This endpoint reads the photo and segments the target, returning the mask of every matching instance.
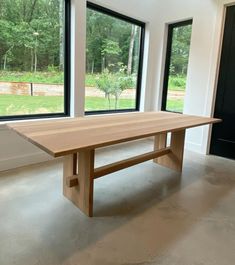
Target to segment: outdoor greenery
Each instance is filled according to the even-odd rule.
[[[190,46],[191,37],[192,25],[185,25],[187,26],[175,27],[173,30],[172,44],[171,59],[170,72],[170,76],[184,76],[187,74],[188,62]]]
[[[50,96],[52,97],[36,96],[38,97],[11,95],[0,95],[1,100],[0,109],[0,116],[13,115],[29,114],[44,113],[57,113],[63,111],[63,97],[58,97]],[[95,97],[87,97],[86,104],[86,111],[97,110],[103,110],[108,108],[108,103],[105,98]],[[130,105],[133,109],[136,101],[129,99],[120,99],[118,103],[120,108],[130,108]],[[183,105],[183,101],[178,101],[170,100],[168,106],[172,109],[181,109]],[[115,99],[111,99],[111,107],[114,107],[115,103]]]
[[[23,82],[64,85],[64,0],[0,0],[0,82]],[[123,109],[135,108],[135,100],[121,97],[123,91],[127,89],[133,89],[133,96],[136,92],[137,72],[138,74],[141,27],[88,8],[87,13],[86,81],[86,87],[94,87],[103,92],[98,96],[86,97],[86,110]],[[34,96],[4,95],[0,95],[0,115],[46,113],[63,112],[64,107],[63,98],[54,96]],[[189,50],[189,46],[183,39],[189,39],[191,32],[190,27],[183,27],[175,30],[173,45],[169,84],[169,89],[175,91],[184,91],[186,84],[187,63]],[[183,108],[183,100],[175,102],[170,99],[169,104],[173,107]]]
[[[168,86],[168,93],[166,105],[166,110],[170,111],[179,112],[183,112],[184,106],[184,94],[186,87],[186,80],[188,65],[190,45],[192,26],[190,23],[189,25],[177,26],[173,28],[172,42],[170,58],[170,64]],[[174,95],[169,94],[173,91],[176,95],[178,92],[178,98]]]
[[[42,96],[33,97],[29,96],[9,95],[0,95],[1,104],[0,105],[0,115],[2,116],[13,115],[36,114],[41,113],[59,113],[63,112],[64,109],[63,104],[63,97],[55,96],[48,97]]]
[[[64,80],[64,76],[63,72],[54,71],[42,72],[32,73],[34,72],[26,72],[20,71],[22,72],[16,71],[0,71],[0,81],[11,82],[23,82],[36,83],[55,84],[63,84]]]
[[[106,68],[101,74],[97,76],[95,81],[96,85],[96,87],[105,93],[105,98],[107,98],[109,103],[109,109],[111,109],[111,100],[112,96],[114,97],[115,101],[115,109],[119,108],[118,107],[118,101],[123,91],[129,88],[133,88],[135,86],[134,81],[134,77],[130,76],[132,75],[127,75],[123,72],[126,70],[121,68],[119,72],[114,74],[109,72]]]
[[[39,71],[47,71],[50,66],[58,70],[63,68],[63,20],[64,0],[0,0],[0,53],[1,69],[5,70],[26,71],[36,72]]]
[[[138,70],[139,55],[140,41],[141,28],[137,26],[132,24],[105,14],[93,10],[88,8],[87,11],[87,47],[86,52],[87,64],[87,73],[100,73],[107,68],[111,72],[118,72],[123,65],[127,67],[126,72],[128,74],[136,73]]]
[[[4,71],[0,71],[0,83],[1,81],[10,82],[30,82],[34,83],[57,84],[63,84],[63,82],[64,76],[62,72],[37,72],[36,74],[31,72],[26,72]],[[170,76],[169,85],[169,89],[173,91],[183,91],[185,90],[186,82],[186,76]],[[100,74],[88,74],[87,73],[85,83],[86,81],[86,87],[97,87],[97,80],[102,76],[104,75]],[[128,83],[128,88],[135,88],[135,79],[133,75],[132,77],[126,78],[129,80]],[[109,72],[110,78],[112,78],[112,74],[110,73]],[[113,79],[115,79],[117,75],[114,75]]]
[[[130,88],[136,88],[137,77],[139,58],[140,40],[141,28],[138,26],[102,13],[88,8],[87,11],[87,38],[86,59],[87,57],[86,70],[89,78],[87,78],[88,86],[94,86],[103,92],[108,102],[108,106],[107,109],[116,109],[120,108],[118,101],[123,91]],[[114,98],[115,103],[113,108],[111,106],[111,102]],[[134,108],[133,104],[126,108]],[[92,75],[96,75],[94,80],[92,80]]]
[[[63,97],[51,96],[41,96],[33,97],[29,96],[9,95],[0,95],[1,104],[0,105],[0,116],[15,115],[27,114],[46,113],[59,113],[63,112]],[[108,108],[108,103],[105,98],[97,97],[87,97],[86,102],[86,111],[97,110],[104,110]],[[135,100],[127,99],[120,99],[118,103],[118,107],[123,108],[130,108],[130,107],[134,108],[135,104]],[[115,100],[111,98],[111,107],[114,108]]]

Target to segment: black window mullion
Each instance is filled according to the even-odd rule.
[[[88,115],[100,114],[113,113],[132,112],[140,110],[141,90],[142,81],[143,63],[144,50],[145,34],[145,23],[135,19],[119,13],[112,10],[88,1],[87,4],[87,8],[113,17],[135,25],[140,27],[141,32],[140,33],[140,46],[139,55],[138,70],[137,74],[136,95],[136,99],[135,108],[131,109],[120,109],[114,110],[116,109],[108,110],[103,110],[85,111],[85,114]]]
[[[175,28],[180,27],[191,25],[192,25],[193,20],[192,19],[188,20],[171,24],[168,25],[168,32],[167,41],[166,54],[165,63],[164,76],[163,83],[162,100],[161,109],[162,111],[177,112],[175,111],[171,111],[167,110],[167,105],[168,89],[170,73],[170,68],[172,53],[173,36],[173,32]],[[176,113],[180,113],[182,112],[178,112]]]
[[[16,115],[0,116],[0,121],[19,120],[37,119],[44,118],[50,118],[65,117],[70,115],[70,83],[71,85],[70,78],[70,68],[71,68],[70,64],[71,62],[70,57],[71,33],[71,0],[63,0],[65,1],[64,28],[65,28],[64,37],[65,41],[64,46],[64,96],[64,112],[60,113],[52,113],[38,114]]]

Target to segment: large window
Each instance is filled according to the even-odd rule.
[[[192,26],[192,20],[182,22],[169,25],[168,34],[167,49],[165,71],[164,78],[163,91],[162,110],[183,113],[185,92],[186,87],[187,73],[190,46]]]
[[[131,111],[139,110],[141,79],[143,51],[144,39],[144,23],[135,20],[94,4],[88,2],[87,11],[87,21],[86,74],[86,92],[85,107],[86,113],[94,113],[122,111]]]
[[[0,2],[0,119],[24,118],[53,116],[63,116],[69,114],[69,53],[70,22],[69,20],[70,4],[69,0],[5,0]]]

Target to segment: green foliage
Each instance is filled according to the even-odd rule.
[[[51,71],[49,72],[39,72],[35,73],[29,72],[24,72],[4,71],[0,71],[0,81],[11,82],[29,82],[36,83],[55,84],[63,84],[64,82],[64,73],[62,72]]]
[[[168,88],[171,90],[178,91],[185,91],[186,87],[186,76],[176,76],[170,75],[169,78]]]
[[[171,59],[170,70],[170,74],[173,75],[186,75],[187,71],[189,54],[191,36],[192,26],[190,25],[186,25],[188,26],[183,26],[174,28],[173,32],[172,45]]]
[[[103,42],[101,54],[104,56],[109,55],[119,55],[121,51],[121,50],[118,43],[114,41],[107,39],[106,38]]]
[[[97,75],[95,74],[86,74],[86,78],[85,83],[87,87],[96,87],[96,81]]]
[[[86,51],[87,55],[87,73],[100,73],[106,68],[113,72],[117,72],[120,70],[117,66],[119,61],[124,65],[128,65],[129,51],[132,28],[132,24],[124,21],[101,13],[93,10],[87,9],[87,47]],[[134,47],[133,66],[133,72],[137,72],[138,59],[139,59],[138,55],[140,39],[140,31],[138,28],[135,38]]]
[[[60,10],[63,9],[63,1],[61,0],[10,0],[0,0],[0,60],[1,68],[6,70],[31,71],[35,68],[35,63],[39,70],[47,70],[48,65],[52,65],[59,66],[60,62],[61,44],[62,38],[61,34],[63,25],[61,24],[62,19]]]
[[[96,84],[97,88],[105,93],[105,97],[108,99],[109,103],[109,110],[110,108],[110,100],[112,96],[115,98],[115,103],[117,109],[117,107],[118,102],[119,98],[123,91],[134,86],[134,80],[133,76],[128,75],[124,73],[124,68],[121,68],[119,72],[114,74],[110,73],[108,69],[106,69],[100,74],[96,76]]]

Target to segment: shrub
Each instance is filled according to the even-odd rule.
[[[112,95],[115,99],[115,107],[117,110],[117,104],[121,94],[125,90],[132,87],[134,83],[133,76],[125,74],[121,69],[118,73],[110,73],[108,69],[105,69],[102,73],[97,75],[95,79],[97,88],[105,93],[105,97],[108,99],[109,103],[109,109],[110,107],[110,103],[111,97]]]
[[[169,78],[169,89],[174,90],[185,90],[186,86],[186,76],[172,76],[172,74]]]

